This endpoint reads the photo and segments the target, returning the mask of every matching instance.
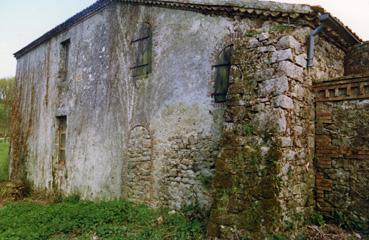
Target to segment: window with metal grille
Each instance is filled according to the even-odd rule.
[[[62,81],[66,81],[68,77],[68,69],[69,61],[70,43],[71,43],[70,39],[67,40],[62,42],[60,48],[60,63],[59,76],[61,80]]]
[[[131,42],[132,47],[134,51],[134,55],[135,59],[134,64],[131,68],[133,77],[137,77],[146,76],[152,71],[151,63],[152,59],[152,34],[150,24],[145,23],[140,26],[139,32]]]
[[[66,160],[66,144],[67,124],[67,116],[58,116],[57,119],[57,139],[58,163],[64,165]]]
[[[220,103],[226,101],[229,85],[230,77],[230,72],[232,64],[232,59],[233,45],[229,45],[222,50],[218,57],[218,61],[216,65],[213,65],[213,68],[215,68],[215,80],[214,91],[213,96],[216,103]]]

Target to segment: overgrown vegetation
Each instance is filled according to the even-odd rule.
[[[17,240],[70,239],[99,239],[136,239],[143,240],[148,239],[152,240],[159,239],[176,239],[180,240],[191,239],[204,239],[202,223],[195,217],[190,219],[186,218],[184,214],[171,212],[164,210],[154,210],[142,205],[137,205],[123,201],[118,201],[95,203],[84,201],[79,201],[74,196],[69,202],[68,198],[61,203],[45,205],[24,202],[20,203],[11,203],[0,209],[0,239]]]
[[[363,226],[356,221],[352,221],[352,219],[342,213],[335,213],[332,219],[326,218],[319,212],[313,212],[309,217],[304,228],[303,232],[296,236],[296,240],[334,240],[338,239],[347,240],[364,239],[368,239],[368,236],[365,235],[365,228],[359,228]]]
[[[288,24],[278,24],[280,25],[275,25],[271,27],[270,32],[284,33],[293,31],[296,27],[292,25]]]
[[[8,142],[3,139],[0,139],[0,182],[8,180],[8,156],[9,146]]]
[[[340,227],[353,231],[357,231],[364,232],[369,235],[369,223],[368,221],[357,216],[349,212],[335,211],[334,210],[333,219],[334,223],[335,223]]]
[[[256,36],[259,32],[253,29],[252,30],[246,31],[244,34],[245,37],[252,37]]]
[[[323,216],[318,212],[313,212],[315,213],[312,213],[308,220],[308,224],[316,225],[317,226],[321,226],[325,224],[325,221]]]
[[[5,79],[0,79],[0,138],[5,138],[9,136],[9,130],[11,111],[13,101],[15,93],[15,79],[13,78],[7,78]]]

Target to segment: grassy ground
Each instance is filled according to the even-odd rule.
[[[182,240],[203,239],[203,232],[204,226],[197,220],[190,221],[183,214],[175,213],[171,214],[170,212],[162,210],[155,210],[145,207],[122,201],[98,203],[73,201],[66,201],[61,203],[46,205],[31,203],[11,203],[0,209],[0,240],[42,240],[51,239],[55,240],[78,239],[84,240],[95,239],[119,240],[123,239],[128,240],[154,240],[158,239],[165,240]]]
[[[9,145],[8,143],[3,141],[4,140],[0,140],[0,182],[8,179],[8,157]]]

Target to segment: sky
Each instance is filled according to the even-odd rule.
[[[67,19],[95,2],[95,0],[0,0],[0,78],[14,76],[16,69],[16,61],[13,54],[31,42]]]
[[[76,13],[95,2],[95,0],[14,0],[0,0],[0,78],[14,76],[16,68],[16,61],[13,54],[43,34],[64,21]],[[275,0],[280,2],[297,3],[303,3],[311,5],[318,5],[322,6],[345,23],[364,40],[369,40],[369,14],[367,14],[369,7],[369,0]]]

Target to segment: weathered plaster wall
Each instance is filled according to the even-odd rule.
[[[112,83],[119,92],[110,95],[112,104],[119,105],[122,111],[124,134],[130,135],[129,130],[137,126],[142,126],[150,132],[152,144],[151,153],[151,178],[149,190],[151,197],[145,201],[151,204],[167,205],[172,208],[179,208],[189,204],[197,202],[202,206],[210,207],[211,200],[208,188],[203,180],[210,177],[214,174],[214,168],[219,142],[223,112],[222,108],[214,106],[213,101],[209,94],[212,89],[209,85],[212,76],[211,67],[214,63],[214,55],[223,45],[223,38],[234,28],[229,20],[219,17],[212,17],[190,12],[168,10],[157,8],[152,8],[118,5],[111,20],[112,30],[116,34],[111,38],[115,48],[111,49],[112,59],[118,59],[112,63],[112,70],[114,78],[123,80]],[[130,42],[142,22],[148,22],[153,30],[153,70],[148,78],[135,80],[130,78],[130,68],[133,59]]]
[[[13,175],[20,173],[18,165],[25,162],[26,177],[37,188],[59,191],[65,194],[80,194],[83,198],[96,199],[109,199],[124,196],[134,199],[139,199],[154,205],[161,204],[176,208],[195,202],[210,208],[209,179],[213,177],[223,118],[223,107],[214,105],[211,96],[212,86],[208,84],[212,77],[212,66],[215,62],[215,56],[224,45],[224,37],[234,30],[231,20],[221,17],[212,17],[190,12],[116,4],[106,9],[51,40],[19,59],[17,79],[19,92],[18,111],[20,126],[15,133],[22,135],[21,140],[13,141]],[[149,22],[153,30],[153,71],[146,79],[131,79],[131,70],[135,57],[132,51],[131,42],[143,22]],[[55,144],[56,136],[56,116],[67,115],[67,160],[65,165],[58,164]],[[64,83],[59,80],[60,42],[71,38],[68,80]],[[16,154],[25,154],[21,159]],[[18,142],[26,148],[19,148]]]
[[[106,46],[108,46],[107,23],[108,12],[104,11],[90,18],[27,54],[18,60],[17,81],[17,86],[19,93],[16,109],[19,115],[16,121],[20,123],[19,131],[13,131],[24,139],[21,145],[14,141],[12,145],[12,165],[24,165],[25,177],[37,188],[60,191],[70,193],[79,192],[85,196],[92,197],[96,194],[104,195],[119,190],[118,186],[114,191],[108,188],[101,192],[107,178],[111,178],[110,173],[117,164],[113,162],[101,168],[103,162],[107,159],[118,159],[111,156],[112,152],[93,151],[97,147],[107,147],[110,139],[105,141],[100,134],[95,134],[98,129],[102,119],[98,121],[94,116],[103,116],[98,110],[105,107],[96,94],[101,88],[102,84],[106,79],[107,58],[103,57]],[[58,166],[56,148],[56,116],[68,115],[67,150],[67,162],[65,166]],[[60,43],[69,38],[71,39],[69,66],[69,74],[65,83],[61,83],[59,77]],[[12,170],[15,176],[18,170],[15,166]],[[22,158],[16,156],[21,154]]]

